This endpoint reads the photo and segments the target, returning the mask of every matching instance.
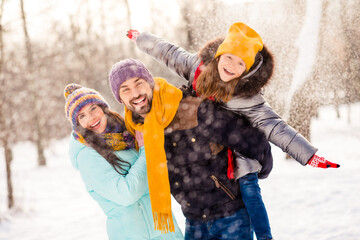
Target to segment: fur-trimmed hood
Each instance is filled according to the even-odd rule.
[[[260,92],[262,88],[268,83],[272,76],[274,67],[274,63],[273,56],[266,46],[265,44],[262,50],[258,53],[262,54],[263,62],[259,69],[250,76],[241,79],[237,85],[234,92],[234,96],[250,97]],[[206,67],[210,62],[214,57],[219,46],[225,38],[223,37],[219,37],[205,44],[200,50],[198,54],[199,57]],[[259,57],[257,59],[249,71],[250,72],[257,66],[259,62]]]

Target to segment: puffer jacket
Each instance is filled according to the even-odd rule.
[[[264,132],[269,141],[279,147],[302,165],[306,165],[309,159],[316,153],[317,149],[313,146],[297,131],[287,124],[281,118],[264,99],[260,91],[250,97],[241,97],[235,96],[223,106],[226,108],[248,118],[253,126],[258,128]],[[180,76],[189,81],[189,86],[191,86],[195,76],[195,72],[202,61],[206,64],[206,61],[214,55],[221,40],[215,43],[207,49],[203,49],[201,53],[191,53],[160,38],[147,32],[143,32],[137,38],[136,43],[138,48],[169,68]],[[261,72],[257,75],[264,75],[269,79],[272,73]],[[250,86],[249,91],[260,90],[258,86]],[[267,84],[266,79],[263,79],[262,85]],[[263,71],[261,67],[258,71]]]
[[[107,161],[92,148],[84,145],[76,140],[71,133],[69,151],[72,164],[75,169],[79,170],[87,191],[90,195],[100,206],[107,217],[107,232],[110,240],[131,239],[137,239],[141,240],[148,239],[184,239],[173,215],[176,233],[161,234],[160,230],[155,232],[154,227],[147,181],[145,153],[143,146],[138,153],[135,149],[132,149],[114,152],[117,156],[131,164],[131,168],[128,170],[128,174],[124,176],[117,173]]]
[[[217,103],[209,100],[203,101],[199,98],[185,95],[181,101],[177,112],[173,120],[165,130],[165,147],[167,159],[171,191],[173,196],[181,206],[185,217],[189,219],[206,221],[232,215],[244,206],[241,195],[238,181],[230,180],[227,176],[227,146],[250,158],[258,160],[263,166],[262,170],[266,176],[271,170],[272,162],[271,147],[264,134],[259,129],[252,127],[248,120],[231,111],[226,110]]]

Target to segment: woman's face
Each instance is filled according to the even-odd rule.
[[[80,110],[80,111],[77,117],[77,119],[80,125],[84,128],[92,131],[97,134],[100,134],[104,132],[106,128],[107,124],[107,117],[102,109],[102,108],[95,104],[91,103],[86,105]]]
[[[221,80],[225,82],[228,82],[234,79],[239,77],[244,73],[246,69],[246,65],[244,61],[239,57],[235,55],[228,53],[221,55],[218,62],[218,70]]]

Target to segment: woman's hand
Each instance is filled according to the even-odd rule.
[[[144,144],[143,133],[135,130],[135,137],[138,143],[139,148],[142,148],[140,147],[144,146]]]

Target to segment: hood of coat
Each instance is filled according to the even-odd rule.
[[[71,162],[73,167],[78,170],[79,168],[77,158],[80,152],[81,151],[87,147],[88,146],[86,146],[78,141],[74,138],[73,133],[71,133],[69,147],[69,154]]]
[[[240,80],[234,91],[234,96],[246,97],[250,97],[255,95],[260,92],[263,87],[269,82],[272,76],[274,68],[274,61],[272,53],[268,49],[266,45],[264,44],[263,48],[260,52],[263,58],[263,62],[260,67],[256,72],[250,76]],[[220,44],[224,41],[225,37],[219,37],[211,41],[210,41],[203,46],[198,53],[198,56],[205,66],[213,59]],[[258,64],[259,59],[255,61],[255,62],[248,72],[251,72]]]

